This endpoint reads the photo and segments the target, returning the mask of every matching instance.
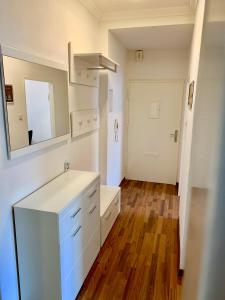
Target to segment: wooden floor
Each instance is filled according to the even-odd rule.
[[[177,277],[179,252],[178,247],[178,204],[177,190],[175,186],[169,185],[125,180],[122,185],[122,201],[121,214],[118,218],[100,253],[79,294],[78,299],[106,300],[117,299],[136,299],[140,300],[144,299],[155,300],[175,300],[179,299],[180,288],[179,281]]]

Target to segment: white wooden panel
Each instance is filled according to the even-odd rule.
[[[20,278],[21,300],[61,300],[60,264],[59,259],[60,259],[59,246],[57,217],[58,216],[50,213],[34,211],[15,207],[15,213],[16,235],[18,255],[19,272]]]
[[[71,113],[71,121],[72,133],[72,137],[75,138],[93,131],[98,129],[99,127],[99,115],[98,110],[84,110],[80,111],[75,111]]]
[[[120,212],[121,203],[121,199],[120,189],[119,187],[115,187],[101,186],[101,198],[100,202],[101,206],[101,245],[102,247],[108,235]]]
[[[81,217],[77,221],[76,223],[66,235],[66,237],[60,246],[61,252],[61,267],[62,281],[66,280],[74,266],[77,261],[84,250],[86,242],[85,237],[85,220]]]

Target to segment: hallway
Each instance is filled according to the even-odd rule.
[[[180,287],[177,276],[179,254],[178,239],[178,211],[179,205],[176,187],[171,185],[142,182],[125,180],[122,185],[121,212],[113,228],[89,274],[79,294],[78,299],[98,299],[111,300],[109,299],[168,300],[175,300],[179,299]]]

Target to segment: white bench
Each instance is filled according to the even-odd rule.
[[[102,247],[108,235],[120,212],[121,200],[121,191],[120,187],[113,187],[109,186],[101,185],[100,190],[100,205],[101,227],[101,245]]]

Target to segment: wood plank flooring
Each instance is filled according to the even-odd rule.
[[[176,300],[180,299],[180,288],[179,281],[177,277],[179,252],[178,241],[178,208],[179,204],[176,186],[126,180],[122,183],[122,194],[121,213],[116,222],[88,276],[79,294],[77,299],[94,300],[129,299],[140,300],[144,299],[153,300]]]

